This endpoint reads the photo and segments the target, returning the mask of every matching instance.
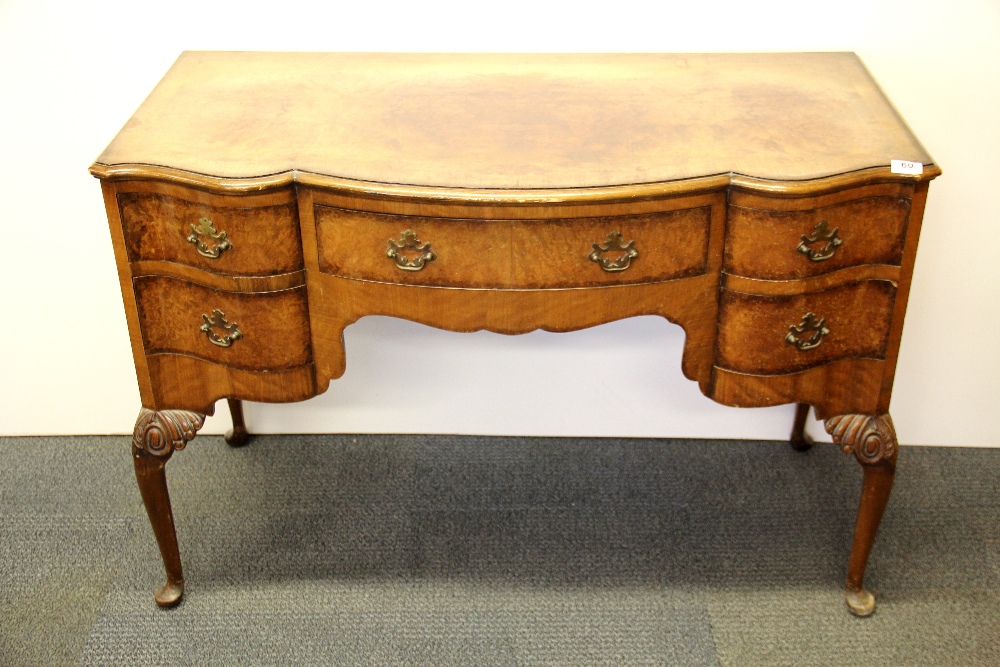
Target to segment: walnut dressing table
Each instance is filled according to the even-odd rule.
[[[509,55],[239,53],[189,52],[180,58],[90,170],[102,181],[143,405],[131,441],[137,479],[164,562],[167,580],[154,597],[161,606],[176,604],[183,593],[183,577],[165,476],[165,462],[192,439],[219,398],[229,399],[234,417],[231,445],[247,441],[240,401],[293,402],[316,396],[345,371],[344,328],[365,315],[395,316],[454,331],[569,331],[638,315],[661,315],[685,329],[683,371],[709,398],[732,407],[798,403],[792,446],[808,447],[802,430],[810,405],[840,447],[862,463],[864,482],[846,582],[847,604],[858,616],[872,613],[875,598],[862,586],[866,564],[893,482],[898,444],[888,409],[928,182],[941,173],[853,54],[655,55]]]

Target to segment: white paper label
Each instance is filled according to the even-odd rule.
[[[899,174],[920,175],[923,173],[923,163],[900,160],[891,160],[891,172]]]

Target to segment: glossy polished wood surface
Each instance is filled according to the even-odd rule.
[[[459,188],[511,189],[581,188],[672,181],[732,173],[779,181],[802,181],[887,166],[892,158],[933,163],[853,53],[760,54],[346,54],[186,52],[97,161],[103,175],[127,173],[130,166],[144,165],[233,179],[302,173],[376,183]]]
[[[880,184],[837,192],[829,195],[791,199],[771,197],[735,192],[730,197],[724,270],[727,274],[766,280],[793,280],[826,274],[849,267],[870,266],[900,266],[913,190],[909,184]],[[820,224],[825,224],[831,234],[835,231],[839,244],[825,254],[816,252],[821,246],[806,244],[805,250],[813,250],[818,260],[805,261],[810,255],[799,250],[805,238],[812,237]]]
[[[315,210],[321,272],[333,275],[368,280],[415,285],[478,288],[561,288],[656,282],[702,274],[706,271],[711,213],[711,206],[675,211],[631,215],[520,220],[485,220],[388,215],[317,206]],[[406,229],[414,232],[435,254],[420,271],[400,269],[386,253],[388,240],[397,240]],[[591,258],[595,244],[606,245],[609,232],[621,234],[624,244],[632,243],[637,254],[622,271],[608,271]],[[624,253],[609,251],[608,258],[620,258]]]
[[[719,317],[717,365],[728,370],[759,375],[775,375],[796,372],[841,359],[854,358],[885,359],[895,289],[889,281],[869,280],[846,284],[820,291],[788,296],[757,295],[727,290],[721,292]],[[799,325],[808,312],[823,321],[828,334],[824,335],[816,347],[811,349],[801,349],[785,340],[791,327]]]
[[[248,293],[214,290],[189,281],[159,276],[146,276],[135,279],[134,284],[146,355],[170,353],[187,355],[246,370],[284,370],[311,362],[309,322],[305,287],[262,293]],[[205,316],[211,317],[216,310],[225,317],[225,321],[239,331],[239,337],[226,346],[214,343],[206,331]],[[221,328],[214,327],[216,336],[222,336]]]
[[[802,427],[810,406],[845,452],[853,453],[866,471],[846,587],[847,604],[857,616],[872,613],[875,599],[863,586],[865,568],[892,485],[897,443],[888,409],[928,185],[940,172],[853,54],[600,55],[185,53],[91,169],[102,182],[142,402],[133,442],[137,477],[163,557],[168,584],[156,594],[160,605],[176,604],[184,588],[164,469],[169,453],[184,446],[219,399],[228,398],[234,421],[233,445],[247,441],[241,401],[292,402],[314,397],[346,371],[345,328],[366,315],[394,316],[453,331],[570,331],[638,315],[660,315],[685,329],[682,372],[715,402],[744,407],[799,403],[793,438],[803,448]],[[920,175],[894,174],[888,164],[898,158],[924,164]]]
[[[130,262],[158,261],[184,264],[212,273],[230,276],[271,276],[303,270],[303,264],[295,195],[292,188],[255,196],[224,196],[157,182],[133,182],[130,187],[121,184],[117,190],[117,200],[126,235],[126,245]],[[222,236],[221,242],[197,233],[203,220],[207,220],[213,233]],[[206,243],[202,250],[214,255],[202,254],[193,238]]]

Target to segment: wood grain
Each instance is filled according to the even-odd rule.
[[[730,172],[779,181],[799,181],[888,165],[892,158],[934,163],[905,126],[856,56],[849,53],[759,54],[343,54],[190,52],[183,54],[97,162],[102,165],[157,165],[221,177],[257,177],[295,171],[373,182],[468,188],[572,188],[670,181]]]
[[[874,612],[875,606],[874,596],[864,588],[864,576],[869,556],[892,489],[898,453],[898,441],[891,417],[886,413],[881,415],[853,414],[841,415],[825,420],[825,428],[835,442],[846,453],[853,453],[864,470],[864,480],[845,586],[846,600],[851,612],[858,616],[867,616]]]
[[[90,170],[101,178],[142,403],[135,458],[138,479],[167,571],[167,585],[156,594],[160,605],[177,603],[184,588],[166,485],[161,433],[180,432],[179,450],[220,398],[230,398],[235,424],[241,425],[239,400],[297,402],[321,392],[345,370],[344,328],[368,314],[400,317],[451,331],[569,331],[638,315],[659,315],[685,328],[682,370],[709,397],[728,406],[799,404],[798,434],[810,404],[842,447],[848,443],[866,470],[849,570],[846,599],[856,614],[870,613],[875,600],[863,587],[864,568],[891,488],[896,442],[887,412],[929,179],[941,173],[853,54],[628,54],[606,55],[185,53]],[[401,272],[386,255],[388,241],[410,228],[438,255],[421,272]],[[626,272],[606,273],[587,256],[612,231],[621,232],[640,252]],[[795,248],[823,221],[844,241],[829,259],[813,263]],[[204,217],[233,244],[216,259],[199,256],[186,238]],[[824,319],[829,332],[816,349],[799,350],[784,339],[808,311]],[[243,334],[228,348],[212,344],[200,326],[216,308]],[[892,174],[892,158],[922,162],[920,176]]]
[[[194,283],[158,276],[135,278],[134,283],[140,322],[146,353],[150,355],[165,353],[185,354],[239,369],[250,370],[283,370],[311,362],[310,338],[305,289],[299,288],[277,292],[249,294],[214,290]],[[217,309],[223,312],[228,322],[237,324],[242,336],[227,348],[213,344],[201,329],[204,315],[210,315]]]
[[[289,188],[265,195],[239,197],[210,194],[191,189],[152,183],[132,183],[118,188],[117,199],[124,228],[126,247],[130,261],[161,261],[185,264],[213,274],[248,276],[264,276],[294,272],[303,268],[295,192]],[[187,239],[202,218],[210,219],[216,231],[225,233],[232,247],[215,258],[203,257]]]
[[[558,218],[510,221],[389,215],[318,206],[315,211],[321,272],[339,276],[404,284],[477,288],[561,288],[654,282],[701,274],[706,271],[711,208],[630,215],[583,218]],[[403,230],[413,230],[422,243],[429,243],[437,257],[418,272],[401,270],[386,254],[388,238],[398,241]],[[619,231],[627,241],[634,241],[640,254],[625,271],[609,273],[588,258],[595,243],[602,244],[610,231]]]
[[[747,278],[723,273],[721,283],[724,288],[732,291],[764,295],[792,295],[818,291],[844,284],[870,280],[884,281],[895,284],[899,279],[901,272],[899,267],[884,265],[862,265],[849,267],[805,279],[777,281]]]
[[[913,197],[899,281],[897,285],[897,296],[893,308],[892,319],[885,358],[886,364],[883,375],[879,403],[873,414],[888,414],[899,348],[901,340],[908,298],[914,267],[925,205],[930,183],[917,184]]]
[[[206,272],[188,265],[161,261],[138,261],[130,264],[132,275],[136,277],[151,276],[164,276],[193,282],[219,290],[243,292],[275,292],[305,285],[305,271],[301,270],[287,273],[264,276],[230,276]]]
[[[887,281],[864,281],[831,288],[819,292],[788,296],[766,296],[723,290],[720,301],[716,366],[734,371],[759,375],[791,373],[845,358],[883,359],[886,353],[895,288]],[[818,318],[824,318],[829,333],[815,349],[803,350],[784,341],[791,325],[799,325],[805,313],[813,313]]]
[[[753,177],[733,172],[669,181],[608,186],[552,188],[462,188],[373,182],[294,170],[261,176],[245,177],[230,177],[201,174],[167,166],[128,164],[108,165],[94,162],[89,170],[93,176],[107,182],[134,181],[154,181],[191,187],[218,194],[237,195],[257,193],[299,185],[352,196],[381,197],[423,202],[454,202],[484,204],[527,204],[582,203],[647,199],[700,193],[729,188],[733,192],[759,193],[774,197],[804,197],[874,184],[920,183],[929,181],[944,173],[937,164],[925,164],[921,175],[898,175],[888,166],[872,167],[845,173],[797,181],[787,181]]]
[[[311,363],[285,370],[260,372],[243,370],[184,355],[172,354],[151,354],[147,362],[154,391],[149,400],[154,409],[164,409],[168,406],[213,415],[215,402],[224,398],[237,397],[242,400],[261,402],[281,403],[302,401],[316,395],[315,368]]]
[[[126,319],[128,327],[131,347],[141,401],[143,406],[150,408],[154,407],[153,385],[146,359],[132,278],[132,271],[128,259],[119,207],[117,203],[117,183],[102,181],[101,186],[116,263]]]
[[[495,287],[509,284],[511,276],[511,227],[506,222],[391,215],[317,206],[314,213],[315,217],[320,271],[331,275],[385,282],[434,286]],[[400,243],[402,232],[412,230],[422,244],[428,244],[436,256],[419,271],[401,270],[387,254],[390,238]]]
[[[886,365],[883,361],[867,359],[848,359],[832,362],[803,371],[782,375],[757,375],[737,372],[717,367],[713,368],[711,388],[705,394],[716,402],[733,407],[761,407],[797,403],[812,405],[819,420],[837,415],[855,413],[870,414],[878,404],[880,393],[880,379]]]
[[[165,474],[165,464],[175,450],[182,450],[204,424],[205,415],[181,410],[165,410],[159,413],[141,407],[133,432],[132,451],[136,480],[160,550],[168,581],[155,592],[156,603],[163,607],[171,607],[178,603],[183,593],[184,585],[183,574]]]
[[[485,330],[507,334],[518,334],[540,329],[550,331],[570,331],[638,315],[659,315],[683,327],[686,335],[682,369],[686,377],[699,382],[705,391],[708,385],[715,328],[715,306],[718,292],[716,277],[710,276],[642,285],[566,290],[463,290],[395,285],[344,279],[319,274],[311,284],[324,297],[311,309],[319,388],[324,391],[327,383],[343,374],[346,362],[342,333],[348,325],[367,315],[391,315],[447,330],[463,332]]]
[[[835,204],[826,204],[819,198],[792,200],[761,201],[759,196],[754,203],[768,207],[760,208],[730,202],[724,269],[727,273],[746,277],[771,280],[799,279],[828,273],[847,267],[869,264],[900,265],[910,207],[910,199],[896,194],[862,196]],[[836,230],[842,244],[833,250],[833,256],[821,261],[813,261],[797,250],[803,236],[811,236],[819,222],[825,222],[831,231]],[[778,206],[794,202],[796,209],[791,210]],[[735,196],[736,201],[749,199]],[[884,189],[899,189],[891,186]]]

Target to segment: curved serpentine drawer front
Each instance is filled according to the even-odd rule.
[[[209,194],[183,187],[160,184],[142,184],[143,191],[119,192],[118,202],[129,261],[165,261],[183,264],[216,274],[248,276],[267,276],[302,270],[303,264],[297,208],[294,192],[290,190],[269,195],[231,196]]]
[[[315,205],[320,270],[328,274],[355,279],[413,285],[482,288],[540,289],[650,283],[704,274],[708,263],[710,206],[671,211],[617,216],[516,220],[498,220],[391,215]]]
[[[774,375],[796,372],[837,360],[851,358],[884,359],[896,289],[890,281],[868,280],[846,284],[815,292],[785,296],[764,296],[722,289],[720,300],[717,365],[728,370],[757,375]]]
[[[216,290],[184,280],[160,276],[143,276],[133,280],[146,355],[166,353],[186,355],[243,370],[266,371],[284,370],[309,363],[311,358],[308,313],[305,287],[260,293],[247,293]]]
[[[731,193],[727,225],[724,271],[732,275],[765,280],[793,280],[829,273],[846,267],[870,264],[900,266],[911,205],[910,187],[892,184],[866,187],[819,197],[796,199],[782,199],[737,192]]]

